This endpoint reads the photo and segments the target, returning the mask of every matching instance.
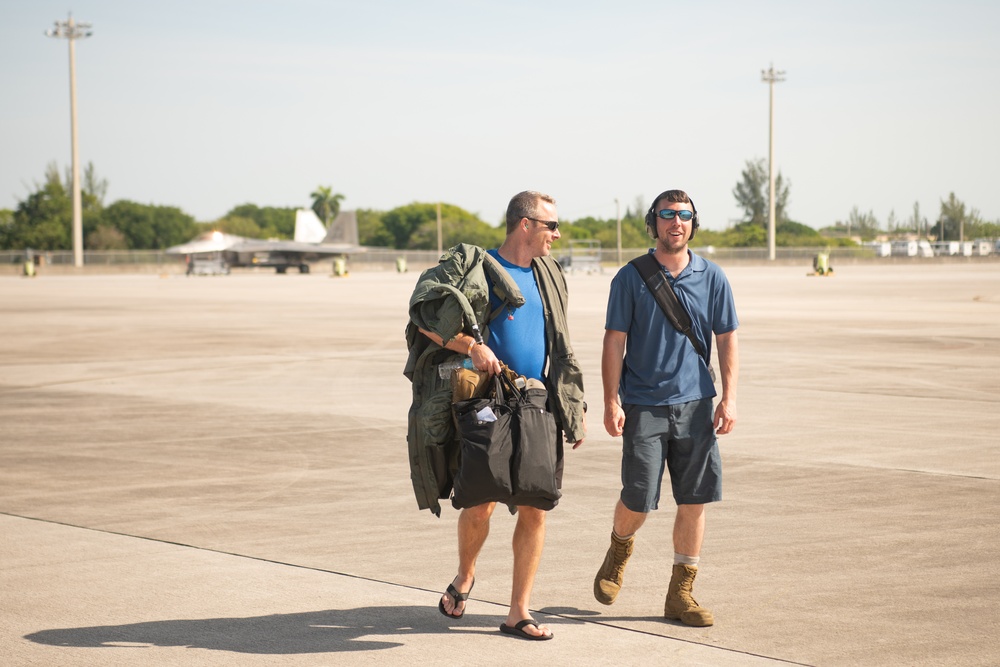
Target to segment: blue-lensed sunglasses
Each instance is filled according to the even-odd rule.
[[[686,210],[677,211],[670,209],[663,209],[658,212],[659,217],[666,220],[673,220],[677,215],[681,220],[686,222],[691,220],[694,215],[692,211]]]

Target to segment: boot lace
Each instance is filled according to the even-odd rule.
[[[620,581],[623,577],[623,572],[627,561],[631,554],[631,544],[627,542],[619,542],[615,541],[613,549],[612,575],[615,581]]]

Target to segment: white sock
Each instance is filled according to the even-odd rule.
[[[680,554],[675,552],[674,557],[674,564],[683,564],[696,567],[698,566],[700,560],[700,556],[691,556]]]

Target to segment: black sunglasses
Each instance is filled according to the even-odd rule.
[[[557,221],[549,221],[537,219],[525,216],[525,218],[535,222],[540,223],[546,226],[551,231],[556,231],[558,228],[560,223]]]
[[[677,211],[669,209],[665,209],[658,212],[659,217],[666,220],[672,220],[675,216],[679,217],[682,221],[690,221],[694,215],[692,211],[686,210]]]

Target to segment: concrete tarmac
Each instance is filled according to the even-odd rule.
[[[695,596],[716,615],[714,627],[691,628],[661,619],[672,557],[670,500],[642,528],[617,604],[605,608],[592,598],[592,580],[607,547],[619,482],[620,445],[601,426],[600,348],[610,272],[570,275],[572,339],[585,371],[591,411],[588,440],[567,456],[563,501],[549,516],[547,541],[532,600],[536,618],[554,630],[554,641],[530,643],[499,634],[510,592],[512,517],[499,508],[478,566],[477,581],[464,620],[451,622],[437,613],[437,600],[456,572],[455,513],[446,502],[441,518],[417,510],[409,479],[405,436],[410,387],[402,372],[407,301],[418,274],[355,273],[347,277],[238,273],[220,278],[152,275],[0,277],[0,657],[3,665],[609,665],[996,665],[1000,658],[1000,264],[840,267],[834,277],[806,277],[807,267],[728,267],[740,318],[739,420],[735,432],[722,438],[725,500],[711,506]]]

